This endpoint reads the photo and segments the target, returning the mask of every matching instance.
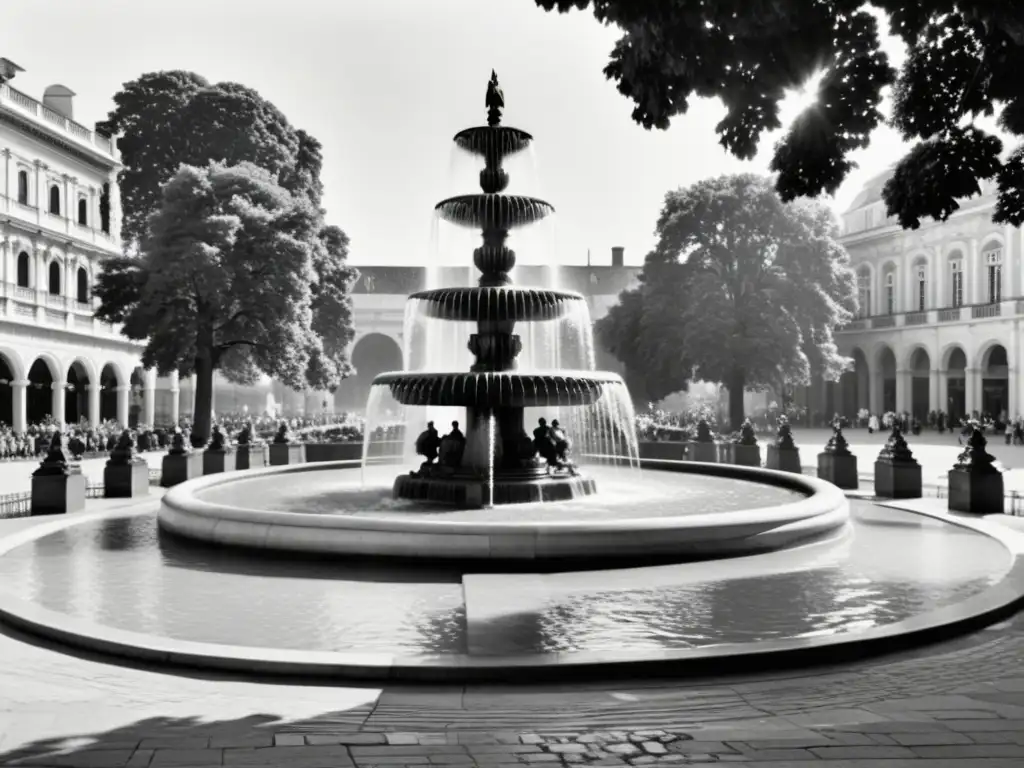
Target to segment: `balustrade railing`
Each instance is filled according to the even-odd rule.
[[[972,319],[981,319],[1001,316],[1001,303],[993,303],[985,305],[975,306],[971,307],[972,315]]]
[[[108,155],[113,155],[114,151],[113,143],[110,138],[103,136],[50,108],[33,98],[5,83],[0,85],[0,100],[6,101],[33,116],[38,117],[79,140],[91,145]]]
[[[920,311],[909,313],[905,316],[905,325],[925,325],[928,321],[928,315],[927,311]]]

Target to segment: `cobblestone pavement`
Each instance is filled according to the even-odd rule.
[[[836,768],[909,766],[1024,767],[1024,613],[1010,621],[968,637],[912,652],[833,668],[693,681],[649,680],[587,685],[338,687],[299,681],[264,683],[235,678],[169,674],[68,653],[5,630],[0,633],[0,764],[97,768],[161,768],[175,766],[416,767],[625,766],[741,763],[752,768],[784,768],[822,761]],[[30,520],[4,521],[0,535],[34,523]]]

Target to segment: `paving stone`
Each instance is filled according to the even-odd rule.
[[[477,744],[466,748],[472,755],[503,754],[519,754],[538,753],[542,751],[542,746],[538,744]]]
[[[274,734],[266,733],[268,734],[246,734],[215,736],[210,738],[210,747],[215,749],[219,748],[240,747],[269,747],[274,745]]]
[[[467,748],[461,745],[420,745],[361,745],[351,746],[349,750],[353,758],[383,756],[422,755],[426,756],[441,755],[468,755]],[[514,746],[504,745],[478,745],[482,747],[492,746],[507,749],[514,749]]]
[[[632,765],[651,765],[657,763],[657,758],[650,755],[642,755],[640,756],[631,758],[627,761]]]
[[[639,754],[641,750],[637,745],[630,743],[616,743],[605,745],[604,748],[607,752],[623,756],[630,756]]]
[[[497,741],[492,734],[488,733],[461,732],[456,734],[458,743],[466,745],[477,744],[496,744]],[[419,743],[423,744],[422,739]]]
[[[152,737],[142,739],[138,748],[149,749],[199,750],[209,748],[210,744],[210,737],[193,737]]]
[[[969,738],[972,742],[980,744],[1020,744],[1024,743],[1024,733],[1012,732],[990,731],[992,732],[969,732],[962,734]]]
[[[891,734],[891,738],[899,745],[906,746],[947,745],[964,744],[969,744],[973,741],[966,735],[955,732],[932,732],[926,733]]]
[[[1024,720],[1020,719],[996,719],[992,720],[951,720],[943,721],[943,725],[952,730],[960,732],[967,731],[1024,731]]]
[[[585,744],[573,743],[548,744],[547,746],[548,751],[555,753],[575,753],[579,754],[587,752],[587,747]]]
[[[148,768],[152,760],[155,750],[149,749],[139,749],[134,751],[129,761],[125,763],[124,768]]]
[[[950,758],[959,760],[981,758],[1016,758],[1021,760],[1021,764],[1024,765],[1024,746],[1018,745],[994,744],[974,744],[968,745],[920,746],[912,748],[913,753],[920,757],[927,758]]]
[[[418,735],[414,733],[387,733],[386,736],[387,743],[393,745],[413,745],[418,744]]]
[[[745,761],[817,761],[818,757],[814,754],[806,749],[794,748],[775,748],[771,749],[756,750],[745,752],[740,757]]]
[[[689,755],[707,753],[735,753],[735,751],[725,743],[720,741],[702,741],[695,740],[691,741],[679,741],[673,743],[668,747],[670,751]]]
[[[593,733],[585,733],[579,735],[576,740],[578,744],[579,743],[585,744],[598,743],[601,741],[599,734]]]
[[[70,755],[50,754],[27,757],[18,761],[17,765],[38,766],[72,766],[84,768],[124,768],[133,756],[133,750],[84,750]]]
[[[274,735],[274,746],[280,747],[295,746],[302,746],[306,744],[306,738],[305,734],[297,733],[279,733]]]
[[[545,753],[540,753],[538,754],[532,753],[522,754],[518,756],[521,761],[528,763],[537,763],[560,762],[560,758],[557,754]]]
[[[545,743],[544,738],[538,734],[529,733],[527,734],[521,734],[520,739],[523,744],[540,744]]]
[[[310,745],[327,745],[332,744],[350,746],[369,746],[386,744],[386,735],[381,733],[341,733],[337,734],[311,734],[306,736],[306,743]]]
[[[222,751],[207,749],[156,749],[149,766],[153,768],[177,767],[190,768],[194,766],[222,765]]]
[[[656,741],[648,741],[641,744],[642,749],[649,754],[654,755],[663,755],[667,753],[667,749],[665,745]]]
[[[223,750],[223,764],[238,766],[286,766],[290,768],[328,768],[351,767],[353,763],[346,748],[340,746],[327,745],[323,746],[287,746],[283,747],[227,749]]]
[[[587,756],[583,754],[569,753],[564,753],[562,756],[562,761],[568,764],[573,763],[587,763]]]
[[[860,759],[911,758],[916,755],[907,747],[877,746],[846,746],[824,747],[813,747],[808,750],[818,757],[828,759]]]
[[[992,719],[1000,717],[996,712],[988,710],[982,710],[951,710],[928,712],[924,713],[937,720],[957,720],[980,719]]]

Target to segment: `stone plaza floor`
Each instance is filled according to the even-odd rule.
[[[909,766],[1024,767],[1024,613],[1001,624],[958,639],[902,653],[825,668],[695,680],[647,680],[519,686],[388,685],[381,687],[323,685],[311,680],[260,681],[203,673],[171,673],[69,651],[0,626],[0,765],[75,766],[94,768],[162,768],[166,766],[360,766],[449,766],[453,768],[547,765],[635,766],[740,763],[748,766],[784,768],[822,761],[839,768]],[[927,477],[943,472],[949,454],[957,454],[956,436],[910,439]],[[885,437],[855,430],[848,436],[865,472]],[[796,433],[807,465],[828,438],[824,430]],[[992,451],[1007,467],[1024,468],[1024,449],[993,444]],[[0,538],[38,523],[35,519],[0,520]],[[35,464],[0,464],[0,484],[19,466],[27,473]],[[93,501],[94,510],[114,502]]]

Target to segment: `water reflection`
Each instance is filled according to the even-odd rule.
[[[389,563],[331,561],[207,546],[159,533],[154,513],[82,523],[32,541],[0,557],[0,588],[53,610],[114,627],[194,641],[292,649],[434,654],[457,653],[491,654],[548,651],[669,649],[857,631],[894,622],[966,599],[998,581],[1010,567],[1010,556],[992,539],[935,520],[855,501],[850,535],[803,548],[734,559],[599,572],[520,575],[464,576],[475,581],[467,616],[461,574],[446,569],[402,568]]]

